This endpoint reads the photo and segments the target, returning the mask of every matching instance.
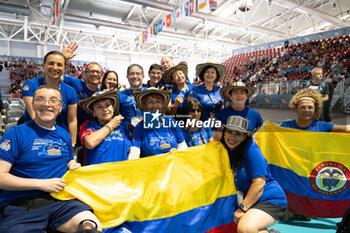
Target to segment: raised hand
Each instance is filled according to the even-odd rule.
[[[67,60],[69,60],[73,58],[78,54],[74,53],[78,47],[78,44],[76,42],[72,42],[66,47],[65,43],[63,41],[63,48],[62,53]]]
[[[114,117],[106,124],[109,126],[113,129],[117,128],[120,124],[124,118],[122,115],[118,115]]]

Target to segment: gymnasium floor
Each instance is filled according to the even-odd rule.
[[[341,218],[313,218],[310,222],[297,219],[290,220],[278,223],[271,228],[279,231],[282,233],[335,233],[337,229],[336,223],[341,221]],[[264,120],[271,121],[279,125],[282,121],[289,119],[296,119],[296,115],[294,111],[287,109],[261,107],[257,107],[251,106],[258,110],[262,116]],[[350,124],[350,115],[347,115],[341,112],[336,112],[331,114],[332,122],[341,125]]]

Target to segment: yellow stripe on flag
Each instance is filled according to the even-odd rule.
[[[343,164],[350,169],[350,164],[348,144],[350,141],[350,134],[340,133],[321,133],[280,127],[270,122],[265,121],[261,129],[256,133],[255,137],[260,148],[263,154],[269,163],[280,167],[292,170],[297,174],[304,177],[309,178],[311,172],[320,162],[333,161]]]
[[[68,171],[63,177],[67,182],[63,192],[52,194],[55,198],[62,200],[77,198],[92,207],[104,228],[117,226],[126,221],[141,221],[158,219],[173,216],[192,209],[214,203],[217,198],[229,196],[235,194],[233,178],[226,150],[220,142],[214,142],[208,144],[189,148],[184,151],[176,151],[171,154],[166,154],[139,159],[113,163],[108,163],[88,166],[80,168],[74,171]]]

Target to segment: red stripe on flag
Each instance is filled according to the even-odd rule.
[[[288,203],[288,209],[296,214],[313,217],[330,218],[342,217],[347,209],[350,205],[350,200],[326,200],[316,199],[299,195],[285,191],[287,197]]]
[[[232,222],[231,223],[224,225],[219,226],[211,229],[205,232],[206,233],[237,233],[237,224],[236,224]]]

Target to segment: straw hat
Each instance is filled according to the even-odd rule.
[[[250,131],[246,130],[248,129],[249,122],[246,118],[239,116],[234,115],[229,117],[226,124],[223,124],[224,127],[232,131],[244,133],[248,135],[249,136],[253,135],[258,129],[259,128],[252,130],[254,131]]]
[[[93,116],[94,114],[93,108],[93,104],[98,101],[104,99],[111,99],[113,104],[113,109],[115,110],[115,114],[119,112],[119,100],[118,91],[114,90],[110,90],[112,91],[100,92],[96,92],[90,97],[86,99],[80,100],[78,102],[79,106],[85,111],[91,115]]]
[[[187,62],[183,61],[178,64],[178,65],[170,67],[167,71],[165,71],[163,75],[164,81],[167,84],[173,84],[172,77],[173,73],[178,70],[182,70],[187,78],[188,74],[188,67]]]
[[[233,89],[237,89],[242,88],[246,90],[247,92],[247,96],[248,98],[254,94],[255,92],[255,88],[250,87],[246,86],[244,82],[238,81],[240,82],[234,82],[233,85],[222,88],[220,92],[223,99],[228,100],[226,101],[231,101],[230,97],[231,97],[230,93]]]
[[[203,81],[205,81],[201,79],[204,77],[199,77],[200,74],[205,67],[210,66],[215,67],[218,71],[218,75],[217,73],[218,78],[217,78],[219,82],[224,76],[226,71],[226,67],[223,65],[211,62],[206,62],[208,63],[202,63],[197,65],[196,68],[196,75]]]
[[[171,96],[172,92],[163,90],[160,90],[154,87],[151,87],[145,90],[134,91],[134,97],[137,105],[139,109],[143,112],[145,111],[144,107],[142,104],[142,99],[149,94],[158,94],[164,97],[164,106],[168,106],[169,103],[171,99]]]

